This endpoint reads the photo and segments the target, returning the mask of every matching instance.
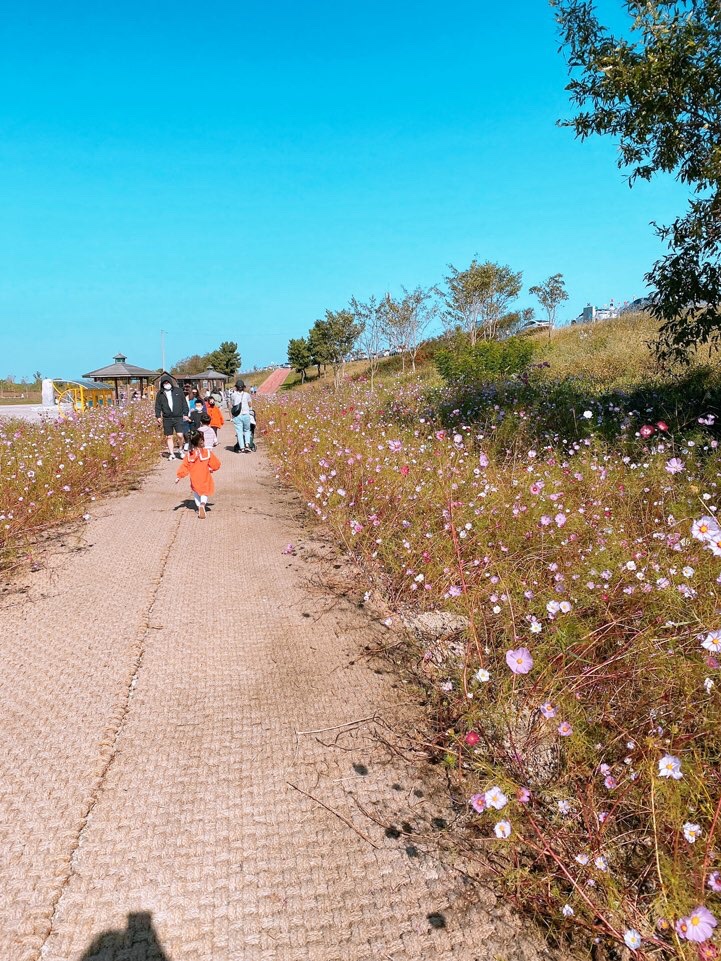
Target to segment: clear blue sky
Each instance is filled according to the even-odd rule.
[[[184,2],[30,2],[6,7],[0,38],[0,374],[71,376],[108,363],[119,349],[136,365],[160,365],[160,328],[167,330],[167,360],[211,349],[224,339],[238,340],[245,368],[284,359],[288,337],[303,335],[316,318],[356,297],[441,281],[449,262],[464,268],[475,254],[522,270],[528,286],[560,270],[572,296],[565,315],[575,315],[586,304],[643,295],[643,276],[660,249],[648,222],[671,220],[683,207],[682,189],[668,180],[630,189],[616,168],[613,143],[596,139],[583,145],[554,122],[569,111],[553,16],[544,0],[517,0],[512,4],[369,1]],[[603,0],[601,8],[618,13],[621,0]]]

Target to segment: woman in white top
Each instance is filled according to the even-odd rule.
[[[251,395],[247,390],[243,381],[239,378],[231,395],[231,416],[236,432],[237,440],[234,450],[238,452],[251,453],[251,418],[250,414],[251,404]]]

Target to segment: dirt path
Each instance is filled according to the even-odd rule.
[[[548,956],[493,898],[469,908],[457,876],[406,834],[393,837],[359,811],[356,801],[384,822],[428,832],[452,815],[430,781],[377,743],[369,723],[348,724],[378,713],[398,724],[398,681],[357,655],[378,630],[362,611],[315,586],[325,560],[296,520],[298,504],[280,490],[264,457],[222,452],[216,504],[203,523],[178,499],[173,465],[164,462],[140,491],[102,506],[84,529],[86,548],[56,553],[45,570],[32,576],[27,593],[7,596],[0,607],[0,957],[5,961],[412,961],[420,959],[535,959]],[[298,546],[295,557],[282,552],[290,542]]]
[[[258,388],[258,394],[274,395],[280,387],[288,378],[292,371],[287,368],[276,368],[262,383]]]

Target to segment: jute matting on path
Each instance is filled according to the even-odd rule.
[[[309,588],[317,561],[304,556],[296,502],[280,489],[264,456],[231,454],[232,431],[225,427],[215,501],[206,521],[199,521],[173,483],[176,466],[164,462],[139,491],[99,506],[84,529],[86,549],[56,552],[29,581],[27,593],[9,593],[0,603],[0,959],[6,961],[417,961],[421,959],[540,959],[547,953],[499,901],[470,905],[458,875],[403,834],[390,837],[354,803],[412,829],[448,813],[420,772],[377,744],[367,724],[308,735],[377,714],[397,718],[398,694],[390,678],[357,654],[378,629],[364,612]],[[288,542],[299,546],[296,557],[282,554]]]

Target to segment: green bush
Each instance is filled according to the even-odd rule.
[[[466,340],[457,339],[449,348],[437,351],[434,358],[437,369],[446,381],[452,384],[464,383],[471,384],[519,374],[529,366],[534,352],[534,344],[526,338],[513,337],[503,341],[485,341],[472,345]]]

